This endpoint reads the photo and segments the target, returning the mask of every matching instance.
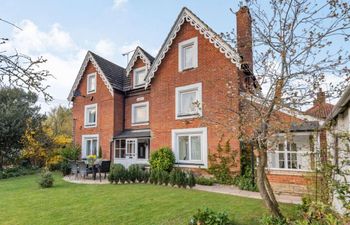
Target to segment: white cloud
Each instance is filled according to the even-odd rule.
[[[126,43],[119,48],[119,52],[122,53],[122,54],[136,49],[137,46],[142,46],[140,41],[139,40],[135,40],[137,41],[134,41],[130,43]]]
[[[101,39],[96,45],[95,49],[96,53],[113,61],[113,59],[115,56],[116,51],[116,47],[114,43],[110,40],[106,39]]]
[[[33,58],[41,56],[48,61],[40,66],[40,69],[47,69],[55,78],[50,78],[43,84],[51,86],[47,91],[53,96],[54,101],[48,104],[43,102],[42,98],[39,98],[39,103],[41,106],[43,112],[58,104],[69,104],[66,99],[86,53],[86,50],[80,47],[74,42],[69,33],[62,28],[58,23],[53,24],[48,31],[40,30],[36,24],[29,20],[23,20],[20,25],[23,30],[14,29],[12,34],[6,44],[1,46],[5,50],[9,52],[17,51]]]
[[[128,1],[129,0],[113,0],[113,9],[119,9],[123,8]]]

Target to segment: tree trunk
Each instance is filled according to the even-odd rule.
[[[267,154],[265,149],[260,149],[260,153],[258,158],[259,160],[257,168],[257,182],[260,193],[261,196],[264,201],[265,204],[272,214],[276,217],[283,218],[283,216],[279,208],[278,202],[276,200],[270,184],[267,178],[265,171],[266,166],[267,162]]]

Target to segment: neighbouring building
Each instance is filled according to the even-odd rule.
[[[81,157],[102,152],[102,157],[127,166],[137,163],[148,163],[150,152],[164,146],[170,146],[175,154],[177,166],[190,168],[203,172],[209,165],[208,156],[216,151],[217,146],[223,136],[229,138],[232,150],[236,152],[236,158],[240,157],[241,151],[238,116],[232,115],[228,117],[222,106],[229,107],[234,111],[239,111],[239,96],[248,89],[256,88],[252,71],[253,66],[251,18],[247,7],[243,7],[236,13],[237,23],[237,50],[227,43],[206,24],[187,8],[183,8],[175,21],[158,54],[154,57],[138,46],[125,69],[89,51],[86,56],[71,90],[68,98],[73,104],[73,120],[74,142],[82,147]],[[300,125],[292,126],[293,138],[287,141],[283,134],[275,135],[279,140],[274,151],[269,154],[268,176],[276,192],[305,193],[307,182],[305,176],[312,172],[312,162],[318,148],[319,133],[315,132],[326,118],[315,113],[327,103],[316,102],[313,108],[304,113],[294,110],[283,110],[282,114],[304,122]],[[230,84],[234,97],[227,95],[227,84]],[[221,123],[207,123],[208,117],[213,117]],[[240,166],[238,162],[233,171],[240,171]],[[237,124],[228,130],[225,124]]]
[[[335,172],[334,176],[335,180],[342,184],[348,185],[348,188],[350,188],[350,85],[344,92],[328,117],[326,126],[329,131],[327,136],[328,146],[330,156],[329,159],[335,167]],[[333,205],[336,210],[340,213],[345,213],[346,211],[342,201],[339,196],[336,192],[333,195]],[[346,201],[350,202],[350,196],[347,196]]]

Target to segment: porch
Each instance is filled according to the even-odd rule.
[[[144,164],[149,165],[148,161],[150,156],[150,130],[148,129],[146,130],[127,130],[118,135],[119,136],[114,137],[112,149],[113,149],[113,163],[119,163],[123,165],[127,168],[133,164]]]

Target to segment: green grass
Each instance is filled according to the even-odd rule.
[[[225,211],[239,224],[256,224],[258,219],[267,212],[260,200],[224,195],[193,190],[143,184],[105,185],[87,185],[67,183],[56,173],[54,187],[47,189],[40,189],[37,183],[38,175],[33,175],[9,179],[0,181],[0,224],[12,225],[17,224],[30,225],[51,224],[76,224],[138,224],[187,224],[190,218],[198,208],[208,207],[217,211]],[[294,217],[296,210],[296,206],[288,205],[282,205],[283,213]]]

